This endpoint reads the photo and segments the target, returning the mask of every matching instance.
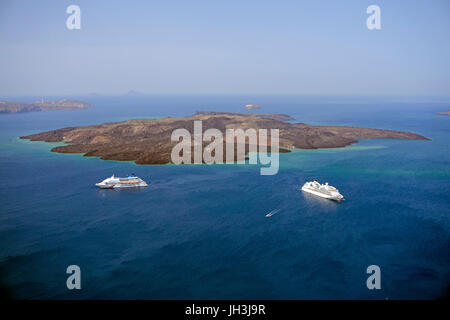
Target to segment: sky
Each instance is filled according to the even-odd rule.
[[[46,1],[0,0],[0,95],[54,95],[99,93],[104,94],[121,94],[131,89],[148,94],[266,94],[421,95],[450,95],[450,0],[413,1],[389,0],[302,1],[274,0],[170,0],[148,1],[62,0]],[[81,8],[81,30],[69,30],[66,26],[66,8],[73,3]],[[381,30],[369,30],[366,25],[368,5],[378,5],[381,10]]]

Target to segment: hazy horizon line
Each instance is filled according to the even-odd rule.
[[[131,90],[136,94],[129,94],[129,92],[123,93],[100,93],[96,92],[86,93],[25,93],[17,94],[0,93],[0,97],[46,97],[44,96],[52,97],[65,96],[69,97],[74,96],[93,96],[91,97],[99,96],[122,97],[126,96],[130,97],[149,96],[174,96],[178,95],[189,96],[232,96],[331,96],[354,97],[362,96],[363,97],[438,97],[445,97],[450,98],[450,94],[446,93],[418,93],[414,94],[408,93],[333,93],[288,93],[290,92],[282,93],[254,93],[250,92],[244,93],[204,93],[200,92],[196,93],[150,93]]]

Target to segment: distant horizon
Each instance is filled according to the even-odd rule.
[[[91,103],[94,99],[108,98],[135,99],[157,97],[202,97],[238,97],[247,98],[249,103],[262,103],[257,99],[267,97],[295,97],[309,99],[301,103],[320,103],[351,104],[355,103],[366,104],[373,104],[385,102],[400,103],[425,103],[442,104],[442,111],[450,110],[450,95],[407,94],[380,94],[376,95],[372,94],[256,94],[250,93],[242,94],[230,93],[226,94],[222,93],[176,93],[172,94],[162,93],[141,93],[137,95],[127,95],[126,93],[106,94],[102,94],[98,93],[94,95],[89,94],[48,94],[8,95],[0,95],[0,101],[21,102],[31,103],[42,99],[51,101],[63,99],[71,99],[80,100]],[[263,110],[258,112],[265,112]]]
[[[211,93],[205,92],[201,92],[185,93],[181,92],[167,93],[155,93],[135,91],[138,94],[128,94],[128,92],[106,93],[97,92],[83,93],[30,93],[16,94],[0,93],[0,97],[58,97],[66,97],[83,96],[87,97],[90,96],[94,97],[99,96],[107,96],[111,97],[118,96],[125,97],[160,96],[178,96],[176,95],[185,96],[230,96],[295,96],[318,97],[437,97],[450,98],[450,94],[435,94],[419,93],[415,94],[411,93],[385,93],[381,94],[365,93],[288,93],[255,93],[251,92],[235,93],[230,92],[226,93],[216,92]]]

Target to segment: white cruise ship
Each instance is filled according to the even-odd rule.
[[[328,183],[322,184],[320,184],[317,180],[313,180],[309,182],[306,182],[302,187],[302,191],[318,196],[324,198],[341,202],[344,198],[335,187],[328,185]]]
[[[146,182],[139,178],[133,175],[125,178],[114,177],[116,176],[112,175],[111,177],[106,179],[99,183],[95,184],[98,187],[104,189],[126,188],[140,187],[144,187],[148,186]]]

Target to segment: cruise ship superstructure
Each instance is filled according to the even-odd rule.
[[[125,178],[115,177],[113,174],[111,177],[106,179],[99,183],[95,184],[98,187],[104,189],[126,188],[140,187],[144,187],[148,186],[147,183],[138,177],[133,175]]]
[[[320,184],[317,180],[313,180],[309,182],[306,182],[302,187],[302,191],[327,199],[334,200],[339,202],[343,200],[344,198],[342,194],[340,194],[339,190],[332,186],[327,183],[323,184]]]

